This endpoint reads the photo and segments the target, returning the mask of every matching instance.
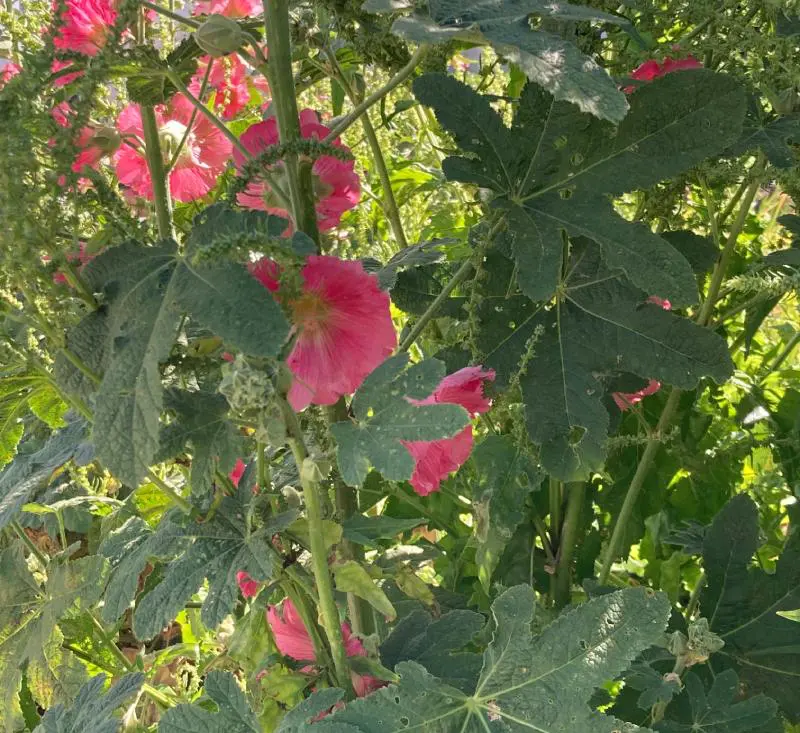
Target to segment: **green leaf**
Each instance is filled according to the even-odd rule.
[[[744,92],[734,79],[700,69],[669,75],[643,87],[631,96],[631,109],[618,128],[583,113],[530,84],[524,90],[511,128],[506,127],[500,115],[491,108],[489,100],[453,78],[432,73],[414,80],[414,93],[422,103],[433,107],[438,119],[468,156],[451,156],[444,161],[443,170],[449,179],[472,183],[494,191],[498,208],[510,211],[508,218],[522,291],[535,300],[546,300],[555,293],[561,271],[562,232],[596,241],[609,265],[622,269],[633,282],[649,294],[670,299],[677,308],[697,301],[696,281],[687,262],[672,246],[642,225],[626,221],[616,213],[607,197],[637,189],[648,188],[663,179],[673,177],[730,145],[740,133],[745,109]]]
[[[681,684],[679,679],[672,679],[662,674],[646,662],[637,662],[632,666],[631,671],[624,677],[626,686],[642,693],[638,696],[637,705],[641,710],[650,711],[652,707],[658,703],[668,704],[677,695],[681,692]]]
[[[14,456],[24,433],[24,426],[21,419],[27,407],[27,393],[16,393],[0,400],[0,466],[7,464]]]
[[[532,462],[509,436],[490,435],[473,450],[472,461],[476,475],[473,491],[473,507],[476,517],[475,535],[477,540],[476,563],[478,567],[478,576],[485,590],[489,592],[492,575],[498,564],[504,548],[523,519],[526,499],[529,493],[537,489],[543,477]]]
[[[78,356],[96,375],[102,375],[106,368],[109,354],[109,331],[108,318],[105,310],[97,310],[84,317],[80,322],[66,333],[66,349]],[[54,378],[67,394],[75,394],[85,401],[90,400],[97,388],[97,384],[65,357],[63,353],[56,354],[54,365]]]
[[[104,694],[106,676],[102,674],[94,677],[81,688],[73,705],[69,708],[59,704],[46,712],[34,733],[116,733],[121,725],[119,719],[114,717],[113,713],[137,694],[145,679],[144,673],[133,673],[121,678]]]
[[[796,157],[789,143],[793,141],[800,141],[800,117],[768,116],[763,112],[757,99],[753,98],[750,102],[740,138],[735,142],[730,151],[731,155],[736,156],[759,148],[767,157],[771,164],[778,168],[792,168],[797,162]]]
[[[236,494],[225,498],[212,518],[201,524],[183,515],[169,517],[162,521],[153,540],[162,554],[168,546],[177,557],[166,566],[162,580],[139,601],[133,615],[133,630],[138,639],[150,639],[171,622],[207,578],[208,591],[201,610],[201,619],[208,628],[215,628],[233,609],[238,597],[237,571],[246,571],[257,581],[270,581],[281,569],[281,559],[270,544],[272,535],[288,526],[296,517],[296,511],[278,515],[262,528],[252,532],[245,526],[252,494],[249,488],[241,486]],[[143,549],[138,554],[141,560]]]
[[[6,526],[15,516],[23,505],[30,500],[37,491],[48,484],[54,471],[84,451],[88,425],[82,420],[74,420],[63,429],[53,434],[39,450],[29,452],[20,452],[14,460],[0,474],[0,529]]]
[[[466,24],[489,20],[518,20],[533,14],[546,18],[565,20],[606,22],[626,26],[630,24],[626,18],[606,13],[591,7],[550,0],[479,0],[465,5],[457,0],[429,0],[432,17],[442,23],[456,22]]]
[[[564,287],[564,295],[549,314],[544,336],[535,345],[534,352],[521,379],[527,427],[532,440],[541,446],[540,461],[547,472],[564,481],[582,480],[603,464],[610,415],[603,403],[603,376],[619,372],[631,373],[686,389],[694,388],[701,377],[709,376],[720,384],[731,374],[732,366],[726,342],[714,333],[645,300],[647,296],[601,262],[595,250],[585,247],[582,242],[573,242],[569,278]]]
[[[136,487],[148,470],[159,447],[159,418],[163,405],[161,377],[159,363],[168,357],[173,344],[180,316],[174,305],[175,246],[145,248],[122,244],[97,257],[86,269],[91,277],[108,266],[113,268],[105,287],[114,295],[109,311],[109,362],[96,397],[93,436],[99,458],[105,466],[127,484]]]
[[[481,671],[482,661],[481,655],[463,650],[483,628],[486,619],[480,614],[472,611],[459,609],[450,612],[435,620],[425,610],[417,610],[401,619],[380,647],[380,657],[386,667],[393,669],[402,662],[416,662],[445,683],[467,693],[474,689]]]
[[[211,670],[205,678],[204,697],[216,704],[216,711],[193,705],[182,704],[170,709],[162,716],[158,727],[159,733],[219,733],[223,730],[227,733],[261,733],[262,729],[256,716],[250,708],[244,694],[231,673],[219,670]]]
[[[699,676],[691,671],[686,675],[684,693],[668,709],[669,720],[662,721],[655,729],[664,733],[693,733],[700,731],[707,733],[747,733],[754,730],[760,733],[781,733],[784,729],[777,715],[778,711],[775,701],[761,694],[738,702],[740,695],[739,681],[735,672],[726,670],[713,678],[713,684],[707,693]],[[683,698],[688,698],[688,705],[681,705]]]
[[[422,315],[434,301],[441,291],[450,274],[445,266],[437,265],[415,267],[396,273],[395,282],[391,289],[391,298],[393,302],[400,310],[413,315]],[[439,307],[437,313],[439,317],[464,317],[464,312],[463,308],[467,301],[465,296],[450,296]]]
[[[337,688],[328,688],[315,690],[311,695],[286,714],[277,730],[277,733],[298,733],[305,730],[320,714],[328,711],[336,705],[344,695],[344,691]]]
[[[502,594],[491,607],[494,625],[492,640],[484,654],[482,674],[471,695],[441,682],[415,662],[402,662],[396,666],[401,681],[353,703],[314,724],[314,733],[399,733],[408,729],[439,733],[472,733],[498,731],[536,731],[540,733],[611,733],[623,729],[628,733],[642,729],[621,723],[590,708],[588,702],[596,687],[622,673],[639,653],[657,641],[665,628],[670,609],[667,599],[644,589],[628,589],[593,599],[561,616],[534,639],[531,633],[531,621],[535,600],[532,588],[518,585]]]
[[[407,269],[438,263],[443,259],[443,254],[440,249],[444,244],[454,243],[458,240],[442,238],[423,242],[408,247],[396,253],[377,273],[379,282],[381,288],[389,290],[395,287],[398,273]]]
[[[32,393],[29,398],[29,406],[32,412],[49,427],[54,430],[65,427],[66,423],[64,416],[70,407],[63,401],[58,393],[51,384],[46,383]]]
[[[396,619],[397,614],[392,604],[384,592],[377,584],[362,565],[352,559],[334,567],[333,572],[336,589],[341,592],[353,594],[365,600],[389,621]]]
[[[75,699],[81,687],[85,683],[87,676],[85,667],[72,652],[64,648],[65,637],[57,627],[42,650],[40,658],[31,660],[26,671],[28,685],[32,695],[42,708],[48,709],[59,703],[68,703]]]
[[[708,619],[711,630],[722,638],[726,645],[708,661],[715,673],[727,667],[733,668],[739,676],[741,686],[750,696],[762,691],[775,698],[786,716],[794,723],[800,722],[800,700],[797,694],[797,681],[800,674],[800,626],[778,615],[778,611],[792,610],[800,607],[800,532],[793,528],[778,562],[774,575],[750,564],[758,546],[759,530],[758,510],[750,498],[742,494],[733,498],[717,516],[705,536],[703,555],[708,583],[701,596],[701,613]]]
[[[383,515],[379,516],[365,516],[360,514],[345,519],[343,523],[343,537],[353,542],[368,547],[376,549],[380,546],[377,540],[384,539],[389,540],[393,539],[399,534],[415,528],[428,521],[425,517],[397,518]]]
[[[171,388],[164,393],[164,404],[166,409],[175,413],[175,420],[161,428],[160,448],[155,457],[157,463],[178,456],[189,442],[192,447],[192,461],[190,479],[192,495],[200,506],[206,509],[213,492],[214,475],[217,469],[226,475],[234,468],[236,461],[243,453],[243,442],[237,428],[227,419],[229,406],[225,398],[217,393],[197,391],[193,392]]]
[[[179,305],[233,348],[255,356],[276,357],[289,334],[289,325],[280,307],[270,292],[239,263],[222,261],[211,264],[193,264],[186,260],[178,267],[175,278],[175,297]]]
[[[689,230],[676,230],[668,232],[663,232],[660,236],[668,241],[677,251],[681,253],[690,264],[696,275],[704,275],[711,271],[719,256],[719,249],[710,238],[701,236]]]
[[[337,458],[342,477],[349,486],[360,486],[364,481],[371,465],[390,480],[406,480],[413,474],[414,460],[400,441],[430,441],[453,436],[469,423],[469,416],[461,406],[449,404],[414,406],[406,398],[423,399],[430,395],[444,376],[444,365],[440,362],[430,359],[408,367],[408,354],[399,354],[385,361],[368,376],[354,397],[351,406],[355,421],[333,423],[331,430],[337,442]]]

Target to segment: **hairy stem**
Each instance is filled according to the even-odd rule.
[[[586,487],[584,482],[568,483],[564,488],[567,494],[565,515],[560,540],[558,559],[555,576],[555,604],[557,608],[561,608],[569,604],[571,598],[572,576],[572,561],[580,528],[581,513],[584,501]]]
[[[152,106],[143,105],[141,109],[146,159],[152,183],[154,201],[159,237],[163,239],[175,238],[172,221],[172,205],[164,162],[160,145],[158,128],[154,110]]]
[[[48,565],[49,560],[36,546],[24,530],[17,520],[12,520],[9,525],[22,541],[30,552],[34,555],[44,568]]]

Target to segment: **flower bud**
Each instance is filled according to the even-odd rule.
[[[245,37],[240,25],[235,21],[220,14],[213,14],[195,31],[194,36],[199,47],[206,53],[215,58],[222,57],[238,50],[245,43]]]
[[[111,155],[118,149],[121,144],[121,135],[115,127],[105,126],[97,129],[92,137],[92,144],[98,147],[104,154]]]

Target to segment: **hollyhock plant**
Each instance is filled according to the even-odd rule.
[[[215,91],[213,108],[225,120],[233,119],[248,103],[250,99],[250,94],[247,82],[247,68],[235,53],[218,59],[213,59],[209,56],[204,56],[199,59],[197,72],[193,77],[189,86],[190,91],[195,97],[199,95],[209,62],[213,64],[208,80],[208,87]]]
[[[244,474],[246,469],[246,465],[242,459],[237,459],[236,463],[234,467],[229,474],[229,478],[234,486],[234,487],[238,488],[240,480]]]
[[[191,127],[188,137],[174,166],[169,173],[170,191],[173,199],[183,202],[193,201],[205,195],[213,189],[230,156],[232,144],[217,128],[202,115],[196,115],[192,121],[192,105],[183,95],[175,95],[168,104],[156,106],[155,111],[164,157],[170,158],[184,136],[190,123]],[[125,141],[116,152],[114,158],[117,176],[121,184],[131,189],[136,194],[152,201],[153,195],[152,183],[143,148],[130,141]],[[122,110],[117,121],[118,131],[123,136],[143,138],[143,127],[139,104],[130,104]]]
[[[629,410],[632,406],[638,404],[646,397],[656,393],[660,390],[661,384],[659,381],[651,379],[645,387],[633,393],[626,393],[618,392],[612,393],[612,398],[621,411]],[[671,310],[671,303],[669,300],[660,298],[657,296],[650,296],[647,301],[657,305],[666,310]]]
[[[201,0],[194,5],[193,15],[210,15],[217,14],[236,19],[237,18],[255,17],[263,14],[263,5],[261,0]]]
[[[653,59],[648,60],[635,69],[630,75],[630,78],[638,81],[649,82],[655,79],[677,71],[702,67],[702,63],[694,57],[690,55],[683,59],[674,59],[667,57],[662,64]],[[627,94],[632,93],[638,87],[634,86],[626,86],[623,91]]]
[[[89,168],[97,170],[102,159],[107,156],[113,155],[121,143],[121,139],[115,128],[87,126],[80,131],[75,141],[75,146],[80,150],[72,165],[72,170],[76,173],[80,173]]]
[[[332,156],[321,156],[314,161],[312,168],[313,183],[316,195],[316,210],[319,229],[325,232],[339,225],[343,213],[357,205],[360,198],[360,186],[353,160],[341,160]],[[262,210],[289,219],[289,214],[265,181],[253,180],[237,197],[237,202],[245,208]],[[276,118],[272,117],[250,126],[241,136],[242,145],[253,155],[257,155],[269,147],[280,143]],[[300,114],[301,133],[304,138],[323,140],[331,130],[320,123],[316,113],[310,109],[305,109]],[[246,162],[242,153],[234,149],[234,161],[239,168]],[[271,174],[280,180],[282,163],[271,168]],[[332,142],[337,147],[344,147],[338,138]]]
[[[11,62],[7,62],[0,70],[0,89],[2,89],[11,79],[19,74],[23,70],[18,64]]]
[[[438,491],[442,480],[462,466],[470,455],[473,443],[472,427],[468,425],[454,437],[432,441],[402,441],[416,463],[410,482],[416,493],[422,496]],[[430,396],[422,400],[409,400],[416,405],[427,405],[441,403],[459,404],[473,416],[487,412],[492,404],[483,394],[484,383],[496,379],[494,370],[486,370],[481,366],[464,368],[444,378]]]
[[[97,255],[88,253],[85,242],[80,242],[78,253],[67,253],[66,258],[67,262],[78,266],[78,273]],[[68,283],[66,276],[61,272],[57,272],[53,274],[53,283],[67,285]]]
[[[293,602],[288,598],[283,601],[281,609],[273,605],[267,608],[267,619],[275,640],[276,645],[281,654],[297,661],[316,662],[316,655],[312,641]],[[377,678],[352,672],[351,677],[354,689],[358,697],[363,697],[386,684]],[[343,621],[341,629],[347,657],[367,656],[367,652],[361,641],[352,634],[349,624]],[[310,666],[303,671],[310,671]]]
[[[54,106],[50,111],[50,115],[57,125],[63,128],[68,128],[70,125],[70,117],[75,113],[67,101],[62,101]]]
[[[259,583],[254,579],[245,571],[238,571],[236,575],[236,579],[243,597],[247,599],[255,597],[258,593]]]
[[[59,73],[76,66],[70,61],[55,59],[51,66],[51,73],[57,75],[53,81],[53,85],[57,88],[63,87],[68,85],[85,74],[84,70],[80,69],[67,73]]]
[[[308,257],[301,273],[303,284],[301,295],[289,303],[298,337],[287,363],[294,377],[287,399],[295,410],[301,410],[310,404],[325,405],[333,404],[342,396],[354,393],[369,373],[391,354],[397,343],[396,333],[391,319],[389,297],[379,286],[376,276],[366,273],[361,262],[341,260],[334,256],[314,255]],[[251,265],[251,273],[272,292],[278,291],[278,266],[270,260],[263,259]]]
[[[96,56],[107,42],[112,28],[116,20],[117,12],[111,0],[65,0],[66,8],[60,16],[60,26],[53,40],[54,45],[57,49],[72,51],[90,56]]]

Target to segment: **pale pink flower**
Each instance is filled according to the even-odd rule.
[[[277,606],[269,605],[267,611],[267,618],[277,647],[281,654],[297,661],[317,662],[313,643],[292,601],[288,598],[283,601],[281,611]],[[367,656],[367,652],[360,640],[352,634],[349,624],[344,622],[340,625],[347,656]],[[382,681],[370,676],[364,676],[351,672],[351,678],[357,697],[362,697],[384,685]],[[303,671],[312,671],[309,666]]]
[[[244,598],[253,598],[258,594],[259,582],[255,580],[245,571],[238,571],[236,575],[236,579],[242,594]]]
[[[287,399],[295,410],[300,410],[311,404],[326,405],[333,404],[342,396],[354,393],[368,374],[393,352],[396,342],[396,333],[391,319],[389,297],[379,286],[377,278],[365,272],[361,262],[341,260],[334,256],[311,255],[300,273],[304,281],[302,294],[288,304],[292,312],[294,326],[298,333],[296,341],[287,363],[294,377]],[[250,267],[254,276],[274,293],[278,289],[276,264],[262,259]]]
[[[60,26],[53,42],[56,48],[73,51],[90,56],[96,56],[107,42],[112,28],[116,20],[117,12],[111,0],[66,0],[66,8],[60,17]]]
[[[221,132],[202,115],[198,113],[194,120],[186,143],[183,147],[176,163],[169,174],[170,189],[173,199],[184,202],[196,200],[213,190],[231,154],[231,143]],[[129,139],[122,143],[114,157],[119,182],[138,195],[153,200],[152,183],[143,148]],[[191,119],[193,106],[183,95],[175,95],[167,105],[158,105],[155,110],[164,158],[170,157],[182,139]],[[143,137],[141,113],[139,104],[130,104],[122,110],[117,122],[119,133],[124,136],[136,136],[140,141]]]
[[[263,7],[262,0],[201,0],[196,3],[193,11],[193,15],[210,15],[217,14],[236,19],[237,18],[253,17],[260,16],[263,12]]]
[[[357,205],[360,198],[360,183],[354,168],[354,160],[341,160],[332,156],[321,156],[315,160],[312,166],[312,172],[316,201],[316,210],[319,229],[325,232],[339,225],[343,213]],[[246,208],[263,210],[289,220],[289,213],[265,181],[253,180],[237,197],[238,203]],[[251,125],[241,136],[242,145],[253,155],[257,155],[269,147],[280,143],[276,119],[272,117],[261,122]],[[322,140],[331,131],[318,120],[317,114],[312,109],[305,109],[299,115],[302,138]],[[272,167],[271,173],[278,181],[282,180],[282,162]],[[234,160],[238,168],[246,162],[241,152],[234,150]],[[345,148],[338,138],[333,141],[333,145]]]
[[[628,393],[616,392],[612,393],[612,398],[621,411],[625,411],[629,409],[640,402],[646,397],[656,393],[661,389],[661,382],[651,379],[645,387],[633,393]],[[667,299],[663,299],[656,296],[650,296],[647,301],[657,305],[666,310],[671,310],[671,302]]]
[[[630,75],[631,79],[648,82],[671,73],[678,71],[702,67],[702,63],[694,57],[690,55],[683,59],[674,59],[667,57],[662,64],[653,59],[648,60],[635,69]],[[634,86],[627,86],[622,90],[627,94],[632,93],[638,87]]]
[[[234,467],[229,474],[229,478],[235,487],[238,488],[239,483],[246,470],[246,465],[241,459],[237,459],[236,463]]]
[[[208,56],[201,57],[198,62],[198,71],[192,78],[189,89],[195,97],[199,95],[209,62],[213,63],[207,87],[214,92],[213,108],[225,121],[234,118],[248,103],[250,99],[250,94],[247,82],[247,68],[236,54],[231,54],[217,59],[212,59]]]
[[[7,62],[0,70],[0,89],[2,89],[12,78],[16,76],[22,71],[22,67],[17,64],[12,62]]]
[[[70,68],[75,68],[74,62],[70,61],[55,59],[51,66],[51,74],[59,74],[53,81],[53,85],[57,88],[63,87],[68,85],[85,74],[84,69],[77,69],[71,73],[61,74],[58,73]]]
[[[416,493],[422,496],[438,491],[442,480],[462,466],[470,455],[473,443],[472,428],[469,424],[454,437],[431,441],[402,441],[414,460],[415,466],[410,482]],[[459,404],[473,416],[487,412],[491,406],[491,401],[483,395],[484,382],[495,380],[495,370],[486,370],[481,366],[464,368],[444,378],[430,396],[422,400],[408,400],[417,406],[441,403]]]

